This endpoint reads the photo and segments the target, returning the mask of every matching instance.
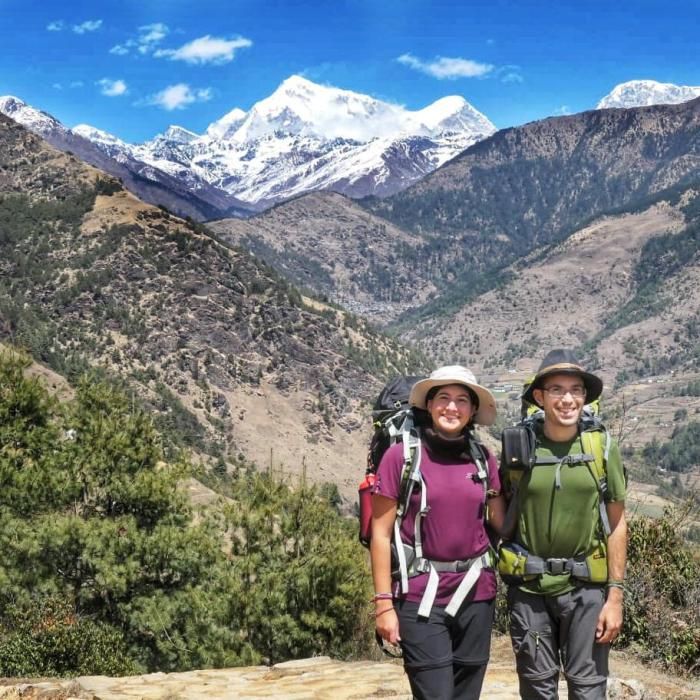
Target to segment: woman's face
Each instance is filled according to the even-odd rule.
[[[472,417],[475,411],[469,392],[463,385],[453,384],[440,387],[432,399],[427,402],[427,409],[431,417],[434,430],[447,437],[455,437],[461,433]]]

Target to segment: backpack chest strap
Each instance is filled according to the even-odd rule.
[[[566,464],[570,465],[579,464],[586,464],[594,461],[594,455],[585,453],[566,455],[560,458],[556,457],[537,457],[535,461],[535,465],[556,465],[555,476],[555,485],[556,489],[561,489],[561,467]]]

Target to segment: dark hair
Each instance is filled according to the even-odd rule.
[[[479,407],[479,400],[477,395],[469,386],[463,385],[458,382],[453,383],[457,385],[464,386],[470,397],[471,402],[475,409],[475,414]],[[433,400],[439,389],[440,389],[444,386],[448,386],[449,384],[442,385],[433,387],[427,392],[426,397],[426,407],[428,401]]]

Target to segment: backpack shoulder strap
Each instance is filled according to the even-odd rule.
[[[408,593],[408,565],[405,548],[402,543],[400,531],[402,522],[408,509],[413,491],[418,484],[421,488],[421,505],[414,522],[414,532],[416,539],[416,545],[422,558],[422,548],[420,528],[420,521],[427,513],[427,496],[420,469],[422,447],[418,428],[411,426],[410,431],[402,436],[404,458],[396,517],[394,523],[393,533],[396,556],[398,560],[398,569],[402,592]]]
[[[420,429],[415,423],[413,414],[410,410],[405,413],[399,429],[391,435],[395,442],[400,436],[403,452],[403,465],[401,475],[397,513],[397,517],[399,521],[403,518],[408,507],[412,493],[416,485],[420,483],[421,440]]]
[[[606,538],[610,534],[611,530],[607,513],[606,505],[608,501],[607,466],[611,442],[610,433],[600,424],[592,429],[582,431],[580,435],[582,446],[584,452],[593,455],[593,461],[586,463],[596,482],[599,494],[599,508],[601,524]]]
[[[482,484],[484,491],[484,498],[486,498],[488,492],[489,486],[488,454],[483,444],[470,433],[469,436],[469,450],[473,461],[477,469],[477,477]]]

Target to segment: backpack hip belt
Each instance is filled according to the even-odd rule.
[[[481,570],[485,568],[494,568],[496,562],[494,553],[491,548],[479,556],[463,560],[445,561],[433,560],[415,556],[415,549],[409,545],[402,543],[403,555],[406,562],[406,573],[407,579],[424,574],[428,574],[428,582],[419,606],[418,615],[422,617],[428,617],[433,606],[439,584],[439,573],[446,572],[457,573],[466,572],[464,577],[455,591],[445,609],[446,615],[454,617],[481,574]],[[397,570],[395,578],[402,578]],[[402,588],[403,592],[407,592],[408,588]]]
[[[572,577],[589,580],[591,575],[589,567],[585,559],[567,558],[550,558],[544,559],[530,554],[526,559],[525,568],[525,574],[542,574],[546,573],[554,575],[560,575],[568,572]]]
[[[605,583],[607,579],[607,548],[603,542],[599,542],[588,554],[577,555],[570,558],[543,558],[532,554],[519,545],[512,543],[503,543],[499,550],[498,570],[505,582],[511,584],[519,584],[536,578],[544,574],[559,575],[569,574],[572,578],[593,583]]]

